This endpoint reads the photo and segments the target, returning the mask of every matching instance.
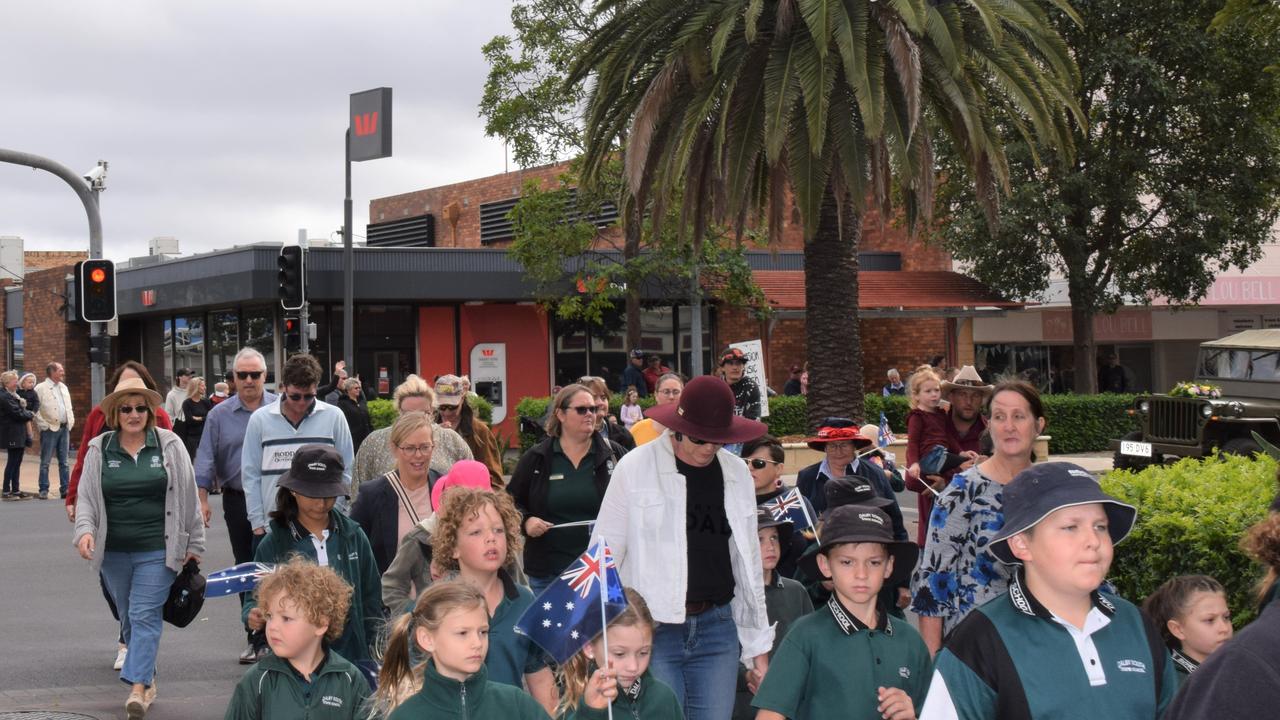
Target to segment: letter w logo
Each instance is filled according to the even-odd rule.
[[[353,116],[356,136],[364,136],[373,134],[377,131],[378,111]]]

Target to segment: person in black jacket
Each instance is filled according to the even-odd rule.
[[[597,407],[595,398],[588,387],[572,383],[557,393],[551,405],[554,409],[546,423],[547,439],[530,448],[520,459],[507,488],[524,517],[522,528],[527,538],[524,550],[524,567],[535,596],[544,589],[586,549],[590,536],[590,526],[555,527],[560,524],[590,521],[596,518],[616,462],[626,451],[620,444],[606,439],[595,431]]]
[[[432,515],[431,492],[440,474],[429,469],[434,445],[431,418],[421,411],[401,414],[392,427],[389,440],[396,463],[396,469],[362,485],[349,516],[361,525],[372,546],[379,573],[385,573],[395,556],[401,541],[418,523]]]
[[[353,447],[353,452],[357,452],[364,440],[373,430],[370,417],[367,409],[361,402],[362,382],[357,378],[349,378],[341,384],[342,392],[336,404],[346,418],[352,439]]]
[[[212,408],[212,404],[207,395],[207,386],[203,377],[193,377],[187,384],[187,397],[182,404],[182,412],[185,419],[183,426],[182,438],[193,463],[203,434],[204,426],[208,413]]]
[[[25,408],[34,414],[38,413],[40,405],[39,396],[35,388],[37,382],[37,378],[35,374],[29,372],[22,375],[19,380],[17,393],[26,403]],[[25,443],[26,447],[31,447],[33,443],[33,437],[30,424],[27,425],[27,438]]]
[[[19,499],[24,496],[19,487],[20,470],[27,439],[27,424],[35,415],[25,407],[25,402],[17,393],[18,373],[12,370],[8,370],[0,374],[0,442],[7,451],[8,455],[3,478],[3,498],[7,500]]]

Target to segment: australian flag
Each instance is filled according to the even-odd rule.
[[[274,571],[274,565],[252,562],[246,562],[208,575],[205,593],[206,598],[226,596],[253,591],[263,577]]]
[[[770,513],[774,520],[791,522],[797,531],[804,531],[812,528],[813,524],[805,507],[803,498],[798,488],[793,487],[791,490],[759,506]]]
[[[514,631],[527,637],[542,648],[560,664],[566,662],[603,631],[601,605],[604,604],[604,622],[610,621],[627,607],[621,581],[610,551],[602,539],[598,544],[591,546],[542,593],[518,620]],[[601,574],[605,580],[602,597]]]
[[[896,439],[891,430],[885,413],[882,411],[880,414],[880,421],[878,446],[883,448],[896,441]]]

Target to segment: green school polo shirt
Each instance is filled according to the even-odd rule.
[[[155,430],[146,432],[146,440],[136,459],[120,446],[118,433],[113,432],[103,447],[102,488],[107,520],[106,550],[114,552],[147,552],[165,549],[165,503],[168,483],[163,454]]]
[[[867,627],[843,607],[834,594],[827,604],[793,624],[771,661],[768,672],[752,704],[755,708],[771,710],[794,720],[880,720],[878,687],[899,687],[910,696],[918,713],[928,688],[932,667],[929,651],[917,631],[906,622],[891,618],[883,609],[878,610],[878,625],[874,628]]]
[[[504,585],[504,597],[491,616],[489,632],[489,645],[485,663],[490,681],[522,688],[525,675],[535,673],[547,665],[540,650],[526,636],[515,633],[515,624],[535,599],[531,591],[526,587],[516,584],[503,568],[498,573]]]
[[[595,485],[595,455],[589,451],[576,468],[563,452],[559,439],[553,440],[547,502],[549,510],[543,519],[552,524],[595,519],[599,513],[601,499]],[[556,529],[548,532],[542,545],[548,568],[557,568],[559,572],[574,562],[586,550],[590,537],[589,527],[579,527]]]

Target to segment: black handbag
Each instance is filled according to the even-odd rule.
[[[179,628],[186,627],[197,617],[203,605],[205,597],[206,579],[200,572],[198,563],[194,560],[188,560],[172,584],[166,601],[163,608],[163,620]]]

